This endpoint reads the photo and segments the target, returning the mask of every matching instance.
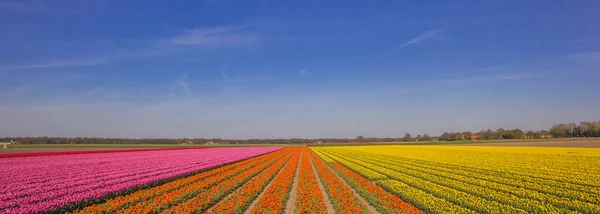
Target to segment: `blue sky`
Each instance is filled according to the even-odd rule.
[[[231,1],[217,0],[195,1],[84,1],[0,0],[0,136],[188,137],[254,138],[297,137],[354,137],[358,135],[386,137],[402,136],[406,133],[438,135],[442,132],[503,128],[542,129],[558,123],[600,119],[600,24],[600,1],[333,1]]]

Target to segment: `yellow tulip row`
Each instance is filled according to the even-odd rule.
[[[344,165],[352,169],[359,174],[369,179],[370,180],[378,180],[385,179],[388,178],[384,175],[368,168],[362,166],[353,162],[342,159],[337,159],[336,157],[335,161]],[[312,150],[315,151],[320,151],[318,150]]]
[[[325,155],[321,152],[318,150],[316,150],[312,149],[312,151],[316,153],[319,157],[321,157],[322,160],[327,163],[334,162],[335,162],[334,160]]]
[[[534,200],[538,200],[545,203],[551,204],[557,207],[566,208],[571,210],[575,210],[586,213],[592,213],[600,209],[600,206],[597,205],[599,195],[592,195],[580,193],[573,191],[569,191],[559,196],[529,189],[521,187],[515,187],[520,181],[513,180],[512,185],[507,185],[496,181],[503,178],[496,178],[497,180],[490,176],[482,175],[478,176],[466,176],[462,175],[460,170],[434,170],[406,164],[403,164],[403,171],[422,176],[436,176],[435,181],[439,181],[446,179],[461,181],[468,184],[500,192],[514,195],[522,198],[526,198]],[[395,165],[400,163],[393,158],[387,157],[385,158],[370,158],[371,161],[377,161],[383,163]],[[575,198],[581,198],[588,199],[583,201],[574,199]],[[552,188],[547,188],[548,192],[552,192]],[[591,203],[585,201],[594,201],[597,203]]]
[[[480,213],[484,212],[501,213],[505,211],[508,213],[525,213],[525,211],[511,206],[493,201],[464,192],[457,189],[434,183],[432,179],[424,179],[401,172],[396,171],[385,167],[385,164],[375,164],[372,162],[368,162],[364,160],[360,160],[341,155],[337,158],[348,160],[381,173],[387,176],[391,179],[401,182],[426,192],[436,197],[442,198],[453,203]],[[362,159],[365,156],[361,156]]]
[[[452,203],[442,198],[434,197],[428,193],[410,186],[398,181],[394,180],[383,180],[376,182],[380,185],[389,191],[395,193],[405,200],[407,200],[414,205],[422,209],[428,213],[446,213],[450,214],[459,213],[476,213],[475,211],[467,209]]]
[[[600,213],[599,179],[595,171],[600,163],[600,150],[570,149],[558,150],[554,148],[538,148],[518,149],[499,147],[484,147],[478,148],[466,147],[420,146],[353,146],[351,147],[312,147],[315,152],[329,162],[337,162],[368,178],[407,201],[430,213],[463,213],[452,208],[458,206],[469,211],[492,213]],[[567,162],[576,162],[579,164],[554,164],[563,160]]]
[[[458,180],[471,185],[497,191],[501,193],[511,194],[522,198],[526,198],[551,204],[558,207],[574,210],[586,213],[592,213],[600,209],[598,201],[599,195],[588,194],[571,191],[560,192],[562,194],[549,194],[545,192],[559,192],[553,188],[544,187],[544,192],[529,189],[529,186],[518,186],[522,181],[509,179],[482,174],[473,174],[465,173],[461,170],[445,169],[440,167],[435,169],[419,166],[418,164],[408,163],[390,156],[383,156],[371,157],[364,154],[360,159],[368,160],[377,163],[384,163],[390,165],[390,169],[394,169],[397,164],[402,164],[402,172],[410,173],[422,177],[430,175],[442,177],[433,179],[438,182],[444,179]],[[355,156],[357,153],[348,152],[344,154]],[[503,179],[505,183],[497,182]],[[471,176],[464,176],[468,174]]]
[[[600,188],[600,149],[562,148],[499,147],[465,146],[404,146],[400,149],[396,146],[373,146],[371,147],[359,146],[345,148],[348,150],[359,152],[365,152],[380,155],[385,155],[398,156],[416,160],[433,161],[441,163],[470,167],[481,169],[492,169],[496,171],[513,173],[535,178],[573,184],[585,187],[593,187]]]
[[[600,189],[593,188],[589,188],[589,186],[582,186],[569,183],[560,182],[533,177],[528,177],[517,174],[490,170],[485,170],[467,167],[431,162],[419,161],[415,161],[408,159],[391,156],[386,156],[390,159],[393,159],[395,162],[422,168],[454,173],[496,182],[521,188],[525,188],[556,195],[566,197],[579,196],[583,195],[585,197],[577,198],[575,199],[593,203],[600,203]]]

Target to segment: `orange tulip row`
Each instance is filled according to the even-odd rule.
[[[263,162],[272,162],[276,159],[282,157],[288,151],[280,150],[269,154],[245,160],[221,167],[199,173],[185,178],[179,179],[154,187],[138,191],[111,199],[103,203],[91,205],[81,210],[75,211],[77,213],[112,213],[121,210],[125,211],[133,206],[138,208],[143,207],[149,208],[157,202],[166,198],[173,198],[177,195],[185,195],[192,194],[196,191],[201,191],[203,187],[210,186],[226,178],[240,173]]]
[[[234,176],[231,176],[219,183],[192,197],[185,198],[188,200],[180,201],[173,201],[169,203],[176,205],[162,211],[161,213],[198,213],[205,210],[239,187],[258,174],[275,166],[279,166],[287,162],[292,154],[290,149],[283,149],[286,154],[284,158],[279,158],[274,162],[264,163],[260,163],[249,169],[245,170],[241,173]],[[219,177],[218,175],[213,177]]]
[[[395,195],[387,191],[381,187],[344,166],[336,162],[331,162],[330,164],[335,171],[337,171],[340,176],[362,196],[372,204],[376,209],[382,213],[409,213],[422,214],[425,213],[416,207],[409,203],[404,201]]]
[[[309,150],[309,154],[312,160],[319,175],[320,179],[324,186],[335,209],[339,213],[369,213],[365,205],[361,203],[351,190],[351,188],[342,183],[342,182],[328,166],[318,157],[315,154],[312,150]]]
[[[326,209],[321,192],[318,186],[317,182],[308,153],[309,153],[310,149],[304,148],[299,170],[298,189],[296,201],[296,208],[295,213],[326,213]]]
[[[280,171],[284,166],[284,165],[289,166],[289,161],[288,163],[280,161],[270,167],[247,182],[235,191],[229,196],[215,205],[210,208],[206,213],[241,213],[248,208],[248,207],[257,196],[263,191],[265,187]],[[300,149],[296,148],[290,161],[297,161],[299,157],[300,153]]]
[[[286,203],[289,197],[289,193],[292,187],[296,171],[301,153],[301,149],[297,148],[295,154],[290,161],[274,179],[272,182],[271,186],[268,187],[263,194],[258,200],[255,206],[249,213],[256,214],[268,213],[275,214],[281,213],[284,211]]]

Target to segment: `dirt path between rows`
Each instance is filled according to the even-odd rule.
[[[336,213],[335,212],[335,211],[331,202],[322,183],[321,182],[320,178],[312,160],[312,158],[309,154],[309,159],[311,163],[310,163],[313,169],[317,182],[319,188],[323,197],[323,200],[326,206],[327,212],[327,213],[332,214]]]
[[[302,149],[300,156],[300,161],[299,159],[298,165],[296,169],[291,191],[289,195],[289,199],[287,201],[286,207],[284,213],[289,214],[295,213],[294,212],[296,208],[296,199],[298,186],[299,174],[300,167],[302,160],[303,151]]]
[[[250,214],[250,211],[255,207],[258,202],[259,199],[263,196],[265,192],[273,183],[275,179],[279,174],[280,173],[282,173],[283,169],[294,160],[291,159],[295,156],[294,155],[293,153],[292,156],[285,165],[281,168],[279,172],[274,175],[274,176],[269,182],[263,189],[259,195],[257,196],[246,210],[244,213],[245,214]],[[301,157],[300,155],[299,159]],[[302,151],[301,154],[302,156]]]
[[[325,164],[329,170],[331,170],[336,176],[343,184],[344,185],[350,189],[358,200],[365,205],[367,209],[370,213],[381,214],[378,210],[374,207],[365,199],[353,188],[340,176],[337,173],[330,165],[321,159],[321,161],[325,162]]]

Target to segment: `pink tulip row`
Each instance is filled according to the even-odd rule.
[[[43,156],[58,155],[66,155],[81,154],[104,153],[127,152],[143,151],[162,150],[171,150],[186,149],[190,149],[188,148],[146,148],[142,149],[132,149],[110,150],[92,150],[76,151],[72,151],[50,152],[44,152],[22,153],[16,153],[4,154],[0,154],[0,158],[23,157]],[[200,148],[195,148],[198,149],[202,149]]]
[[[225,148],[143,151],[120,153],[106,153],[33,157],[21,158],[0,158],[0,213],[28,213],[45,211],[72,203],[98,197],[115,192],[161,180],[166,179],[267,153],[280,149],[275,147],[263,147],[259,148]]]

